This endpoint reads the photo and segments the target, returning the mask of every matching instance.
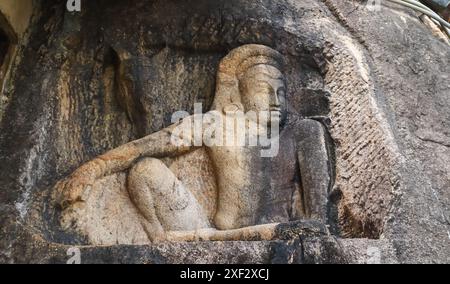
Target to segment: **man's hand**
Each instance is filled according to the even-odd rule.
[[[92,167],[92,163],[88,163],[78,169],[71,175],[67,178],[63,180],[58,182],[55,187],[54,194],[54,199],[57,205],[61,206],[63,210],[64,209],[78,202],[86,200],[91,189],[96,180],[95,171]]]

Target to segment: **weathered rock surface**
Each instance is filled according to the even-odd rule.
[[[17,37],[21,37],[26,31],[29,25],[33,12],[33,5],[32,0],[18,0],[13,2],[11,1],[2,1],[0,4],[0,11],[2,12],[2,16],[6,18],[1,20],[0,21],[7,21],[9,25],[11,25]]]
[[[179,1],[85,1],[82,13],[69,14],[65,10],[65,1],[50,0],[37,2],[35,18],[20,49],[5,90],[8,100],[0,108],[0,262],[66,263],[68,247],[80,246],[83,263],[341,263],[450,262],[450,185],[449,46],[435,38],[414,13],[402,7],[390,4],[379,12],[369,12],[361,1],[334,0],[276,1],[215,1],[211,0]],[[52,205],[51,197],[54,184],[85,162],[109,150],[168,126],[172,112],[180,110],[193,111],[193,102],[202,102],[208,110],[214,97],[216,69],[220,60],[229,50],[247,43],[270,45],[287,59],[288,102],[299,115],[323,120],[335,149],[333,190],[329,224],[332,235],[298,234],[287,240],[243,242],[203,242],[101,247],[87,246],[89,239],[59,225],[61,211]],[[99,224],[105,234],[113,232],[120,220],[113,224],[102,223],[102,213],[128,217],[137,213],[121,209],[129,201],[118,186],[117,191],[108,197],[97,196],[103,206],[93,213],[79,216],[96,216],[88,224]],[[119,92],[115,83],[117,77],[125,78],[131,92]],[[111,242],[145,237],[112,233]],[[110,182],[123,184],[123,176],[118,175]],[[215,204],[207,203],[208,211],[213,213]],[[126,222],[123,229],[139,225]],[[183,161],[173,167],[183,168]]]

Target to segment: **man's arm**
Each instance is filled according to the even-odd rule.
[[[187,153],[195,149],[194,144],[191,137],[185,137],[187,143],[182,145],[178,145],[172,142],[175,135],[180,136],[181,132],[185,134],[190,132],[187,128],[185,132],[180,131],[182,127],[186,128],[188,124],[177,123],[177,124],[171,126],[141,139],[133,141],[99,156],[89,163],[97,164],[96,179],[98,179],[130,168],[136,160],[142,157],[151,157],[158,158],[173,157]]]
[[[301,180],[304,193],[304,201],[308,217],[326,222],[327,220],[328,197],[331,180],[331,172],[328,151],[325,137],[325,128],[320,122],[309,119],[305,119],[300,122],[297,130],[297,152],[300,169]]]
[[[54,198],[57,203],[64,208],[78,201],[84,200],[85,193],[89,191],[95,181],[109,175],[128,169],[141,157],[152,157],[157,158],[172,157],[184,154],[195,149],[193,141],[192,121],[192,117],[188,117],[181,122],[138,140],[133,141],[99,156],[83,165],[76,170],[66,179],[60,182],[56,185]],[[174,141],[180,141],[173,138],[184,140],[185,144],[174,143]]]

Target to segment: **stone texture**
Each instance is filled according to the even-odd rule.
[[[365,10],[363,1],[332,0],[278,1],[136,1],[135,5],[123,10],[126,1],[88,1],[80,14],[66,14],[64,2],[51,0],[39,2],[36,22],[29,32],[29,42],[18,52],[18,60],[8,84],[9,103],[2,106],[0,138],[0,237],[0,262],[65,262],[69,246],[89,243],[84,237],[59,227],[60,212],[50,204],[53,185],[81,165],[102,153],[170,125],[170,114],[177,109],[193,111],[193,102],[201,101],[209,108],[213,102],[216,70],[219,60],[232,49],[247,43],[265,44],[281,52],[287,60],[288,100],[292,113],[321,120],[327,126],[335,153],[333,159],[335,184],[331,193],[330,226],[333,236],[307,236],[285,240],[249,242],[206,242],[178,243],[138,246],[81,247],[85,262],[106,263],[170,263],[177,262],[268,263],[272,262],[361,263],[378,261],[389,263],[450,263],[449,231],[450,177],[448,80],[450,51],[448,45],[435,38],[427,27],[408,9],[392,4],[375,13]],[[124,86],[115,86],[115,77],[129,78]],[[122,200],[119,189],[115,199]]]
[[[2,1],[0,4],[0,11],[5,18],[11,26],[17,38],[18,37],[22,37],[28,27],[29,26],[33,11],[33,0],[18,0],[16,1]]]
[[[0,91],[0,116],[2,115],[9,98],[8,94],[10,86],[6,83],[11,75],[18,62],[14,62],[20,60],[20,57],[16,55],[27,41],[27,35],[26,30],[32,21],[33,5],[32,0],[19,0],[17,1],[2,1],[0,4]]]
[[[401,154],[400,183],[398,197],[388,218],[384,235],[394,243],[401,262],[449,262],[449,193],[449,169],[448,165],[449,149],[447,141],[449,124],[447,95],[449,90],[448,75],[449,50],[447,45],[430,36],[429,30],[420,23],[413,12],[395,5],[389,5],[393,10],[384,7],[378,14],[374,23],[368,18],[372,15],[362,8],[345,18],[349,31],[365,40],[366,51],[372,57],[371,68],[376,84],[377,100],[386,115],[394,133],[394,138]],[[342,17],[355,8],[354,4],[343,1],[332,1]],[[395,26],[392,32],[385,31]],[[386,20],[393,20],[389,25]],[[398,16],[394,13],[403,13]]]

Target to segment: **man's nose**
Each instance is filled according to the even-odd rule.
[[[279,107],[280,105],[280,101],[277,93],[275,91],[272,96],[272,100],[271,105],[274,106]]]

